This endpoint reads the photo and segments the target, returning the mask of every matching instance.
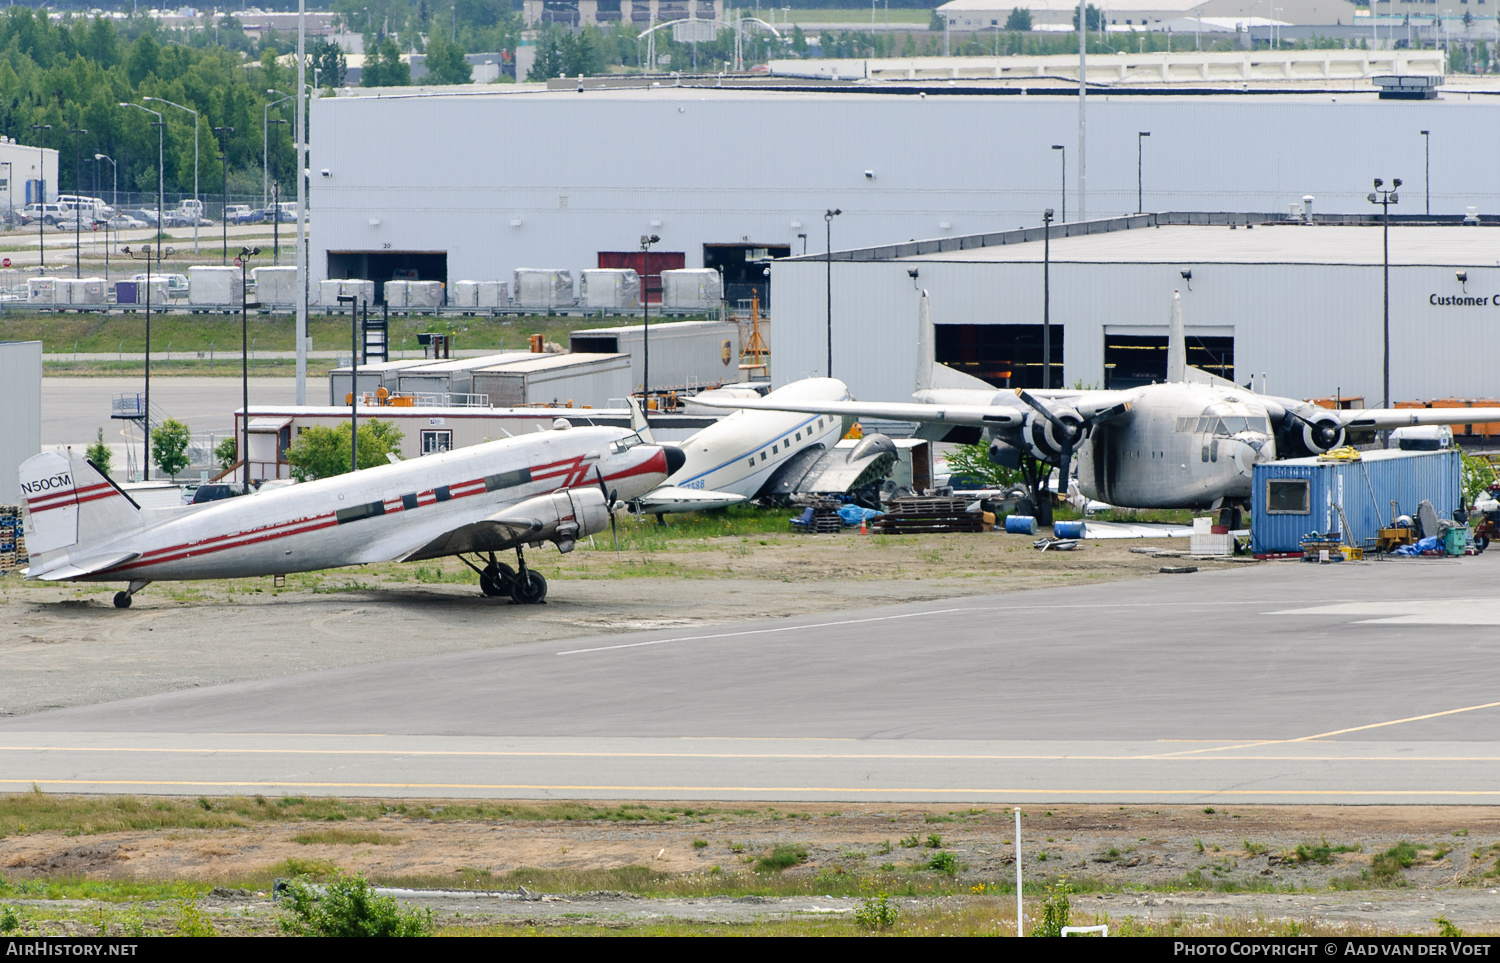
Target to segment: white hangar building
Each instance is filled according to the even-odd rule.
[[[824,372],[827,361],[827,274],[832,276],[833,371],[860,400],[906,400],[914,388],[919,289],[929,291],[937,360],[1003,387],[1042,387],[1044,266],[1050,276],[1052,386],[1128,387],[1165,378],[1167,328],[1173,291],[1181,293],[1190,363],[1259,389],[1304,398],[1361,396],[1369,407],[1382,402],[1383,234],[1377,218],[1288,223],[1282,216],[1158,214],[1065,225],[1045,244],[1041,228],[874,248],[779,261],[772,268],[778,299],[772,373],[777,384]],[[1393,220],[1390,232],[1391,401],[1500,398],[1496,343],[1500,329],[1500,226],[1404,225]]]
[[[1500,156],[1500,102],[1450,89],[1435,101],[1380,101],[1367,80],[1339,80],[1320,93],[1094,92],[1087,98],[1087,206],[1078,198],[1078,99],[1063,87],[990,89],[962,84],[849,85],[819,88],[794,80],[767,87],[672,86],[583,90],[517,85],[473,92],[450,88],[353,90],[312,102],[312,276],[373,279],[509,280],[515,268],[642,268],[639,238],[655,233],[650,274],[665,268],[722,268],[731,303],[766,287],[764,259],[823,252],[826,209],[843,211],[831,224],[834,250],[927,238],[954,238],[1039,224],[1043,208],[1096,219],[1135,212],[1141,210],[1282,211],[1312,193],[1317,212],[1367,213],[1371,177],[1404,177],[1399,214],[1424,213],[1430,145],[1432,214],[1500,213],[1500,185],[1485,159]]]

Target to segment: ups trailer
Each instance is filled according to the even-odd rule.
[[[1316,456],[1255,464],[1252,476],[1251,515],[1252,550],[1256,554],[1299,553],[1304,535],[1337,533],[1342,544],[1362,548],[1374,543],[1380,529],[1392,527],[1395,516],[1416,516],[1420,502],[1430,500],[1440,519],[1450,519],[1462,505],[1461,485],[1462,465],[1459,450],[1431,451],[1378,450],[1361,452],[1359,460],[1319,460]]]
[[[651,391],[711,387],[740,379],[739,358],[740,354],[739,325],[734,322],[692,322],[651,323],[649,333],[649,374]],[[632,385],[639,389],[646,375],[647,336],[642,324],[581,330],[570,333],[570,351],[609,354],[618,353],[630,355]]]
[[[569,354],[531,354],[515,360],[474,370],[472,374],[472,390],[475,395],[487,395],[490,407],[514,407],[554,404],[582,407],[605,407],[613,399],[626,398],[630,392],[630,359],[622,354],[573,353]]]

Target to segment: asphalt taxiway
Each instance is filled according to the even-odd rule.
[[[339,795],[1000,802],[1500,803],[1500,684],[1495,667],[1500,601],[1491,597],[1496,561],[1484,557],[1315,566],[1292,562],[738,624],[540,643],[390,661],[39,713],[0,721],[0,790],[160,793],[323,793]],[[222,644],[254,646],[254,639],[226,626]]]

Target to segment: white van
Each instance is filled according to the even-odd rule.
[[[86,223],[92,220],[105,220],[115,212],[100,198],[68,194],[61,194],[58,198],[58,203],[65,213],[81,212]]]

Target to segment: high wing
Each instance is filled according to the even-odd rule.
[[[1032,409],[1017,397],[1013,401],[1007,393],[973,391],[976,398],[995,399],[989,404],[945,403],[948,401],[894,403],[850,401],[846,402],[786,403],[745,400],[704,400],[697,403],[712,407],[791,411],[925,423],[934,423],[994,428],[1019,427],[1025,422]],[[1130,403],[1130,393],[1111,390],[1081,390],[1069,392],[1057,391],[1047,393],[1045,400],[1050,405],[1066,405],[1088,420]],[[959,393],[950,389],[942,393],[949,396]]]
[[[942,405],[919,403],[876,403],[827,401],[811,403],[777,402],[726,399],[694,401],[702,405],[721,408],[781,411],[873,418],[896,421],[926,422],[987,427],[1019,426],[1025,418],[1025,411],[1019,407],[1014,408],[985,405]]]
[[[1392,429],[1406,426],[1490,423],[1500,421],[1500,408],[1417,408],[1413,409],[1361,409],[1337,412],[1342,426],[1348,428]]]

